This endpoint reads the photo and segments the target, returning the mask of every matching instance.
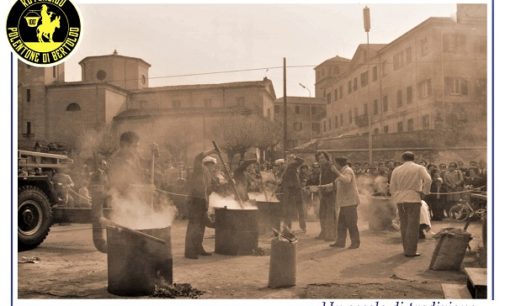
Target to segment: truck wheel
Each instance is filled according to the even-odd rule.
[[[20,251],[27,250],[35,248],[44,241],[49,232],[52,221],[52,214],[49,200],[45,193],[40,189],[34,186],[24,186],[19,189],[18,206],[18,247]]]

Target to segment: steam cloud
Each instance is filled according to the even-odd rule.
[[[120,194],[115,190],[110,191],[112,214],[110,219],[117,224],[137,230],[144,229],[165,228],[171,226],[176,214],[176,210],[171,201],[165,198],[156,199],[152,205],[151,200],[152,187],[146,184],[146,188],[136,188],[131,192],[126,195]]]
[[[211,212],[216,208],[222,208],[226,207],[229,209],[238,209],[236,210],[244,209],[253,210],[258,209],[254,201],[247,201],[243,203],[243,207],[241,207],[240,203],[236,200],[233,195],[223,196],[216,193],[212,193],[209,197],[209,208]]]

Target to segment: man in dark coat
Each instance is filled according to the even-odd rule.
[[[111,159],[110,166],[108,169],[108,181],[111,188],[117,190],[124,198],[132,191],[131,185],[146,184],[146,174],[139,154],[137,150],[139,143],[139,137],[136,132],[128,131],[121,134],[120,139],[120,147],[118,151],[114,153]]]
[[[315,238],[320,239],[327,241],[334,241],[336,237],[336,214],[335,210],[336,192],[333,186],[330,187],[320,188],[320,205],[319,214],[321,230],[320,234]],[[316,155],[316,159],[320,166],[319,185],[324,185],[333,183],[336,178],[336,174],[331,171],[331,167],[329,155],[325,152],[318,152]]]
[[[282,198],[283,218],[284,223],[287,227],[291,228],[292,217],[296,212],[298,216],[300,229],[304,232],[306,231],[305,215],[302,198],[302,188],[298,174],[298,168],[303,164],[304,160],[298,157],[294,156],[288,164],[283,176],[281,184],[283,194]]]

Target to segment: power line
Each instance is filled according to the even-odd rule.
[[[284,67],[280,66],[273,66],[269,67],[255,68],[246,69],[226,70],[209,72],[195,73],[186,74],[172,75],[161,76],[149,77],[149,79],[171,78],[178,77],[185,77],[196,76],[207,75],[220,74],[231,73],[244,72],[270,70],[278,69],[282,69]],[[287,68],[313,68],[317,66],[318,65],[295,65],[291,66],[287,66]]]

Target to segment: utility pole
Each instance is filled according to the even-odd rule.
[[[372,149],[373,151],[372,140],[373,142],[372,133],[372,109],[373,105],[369,105],[370,99],[370,88],[371,84],[370,71],[369,36],[369,34],[371,27],[370,14],[370,10],[366,5],[363,11],[364,29],[366,33],[367,39],[367,50],[366,54],[367,74],[367,78],[368,82],[367,86],[367,108],[368,130],[368,149],[369,165],[372,165],[373,159],[373,154]]]
[[[286,66],[286,58],[283,58],[283,110],[283,157],[285,161],[286,159],[287,145],[287,93]]]

